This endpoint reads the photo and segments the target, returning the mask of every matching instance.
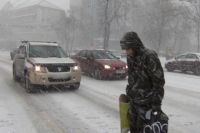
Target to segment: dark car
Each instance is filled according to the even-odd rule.
[[[119,58],[112,54],[112,52],[105,50],[82,50],[72,57],[72,58],[76,60],[79,64],[83,72],[97,79],[114,79],[112,78],[121,79],[125,79],[127,75],[127,67],[126,63],[120,60]]]
[[[167,60],[165,64],[165,68],[169,71],[173,71],[178,70],[185,73],[186,72],[192,72],[197,75],[200,75],[200,53],[189,53],[185,54],[179,55],[171,59]]]

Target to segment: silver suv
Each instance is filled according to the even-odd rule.
[[[15,81],[20,81],[18,80],[23,79],[25,84],[25,88],[27,92],[33,92],[36,90],[36,86],[52,86],[61,85],[73,87],[74,89],[78,89],[80,85],[81,77],[81,71],[79,66],[73,60],[69,58],[63,50],[57,43],[53,42],[44,42],[22,41],[22,45],[19,47],[19,51],[14,58],[13,63],[13,77]]]

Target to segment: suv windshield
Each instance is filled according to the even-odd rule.
[[[109,51],[95,51],[94,54],[94,58],[97,59],[118,59],[115,55],[111,54],[113,53]]]
[[[63,58],[67,57],[65,53],[61,47],[57,46],[53,46],[37,45],[30,45],[29,50],[29,57],[35,57],[48,58],[50,57]]]

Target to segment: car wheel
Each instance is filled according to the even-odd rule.
[[[16,75],[16,71],[14,65],[13,67],[13,77],[14,81],[20,81],[20,78]]]
[[[196,75],[200,75],[200,68],[196,67],[198,68],[195,68],[194,73]]]
[[[27,74],[25,74],[25,81],[24,79],[25,83],[25,86],[26,92],[30,93],[34,93],[35,92],[34,87],[30,82],[29,77],[29,75]]]
[[[101,73],[99,69],[96,69],[94,72],[94,77],[97,79],[101,80],[102,78],[102,77]]]
[[[174,70],[172,68],[168,67],[166,67],[166,68],[168,72],[172,72]]]
[[[80,83],[77,83],[71,86],[71,88],[75,90],[79,89],[80,85]]]

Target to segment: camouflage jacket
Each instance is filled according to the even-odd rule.
[[[133,103],[139,105],[148,105],[152,106],[152,105],[156,106],[160,106],[164,95],[164,89],[163,87],[165,83],[164,74],[160,61],[157,55],[154,51],[141,47],[137,52],[135,56],[127,58],[128,68],[128,84],[126,90],[127,95],[131,101],[131,103]]]

